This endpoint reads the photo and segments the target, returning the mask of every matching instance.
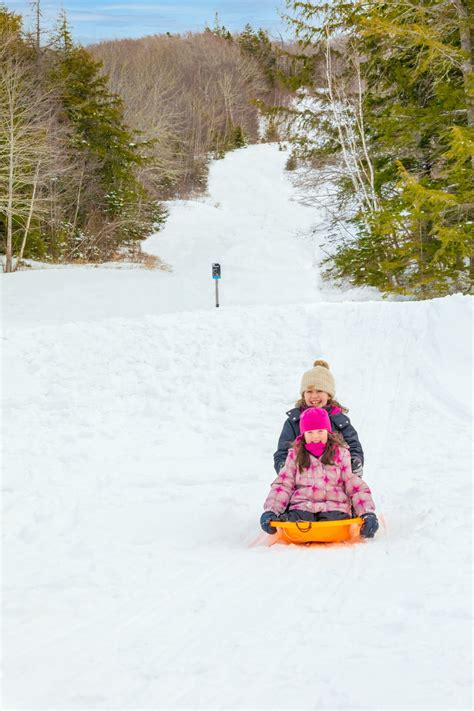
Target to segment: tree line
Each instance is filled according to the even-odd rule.
[[[149,194],[140,177],[140,171],[147,165],[146,142],[124,123],[122,99],[109,91],[99,65],[85,49],[74,44],[64,15],[60,20],[56,31],[45,48],[40,47],[34,35],[24,34],[20,17],[3,6],[0,10],[0,231],[5,256],[5,271],[12,271],[23,258],[63,261],[108,259],[122,249],[130,249],[151,232],[164,218],[163,208]]]
[[[238,36],[217,25],[198,34],[153,36],[137,40],[105,42],[86,49],[73,41],[64,12],[46,42],[40,42],[39,15],[35,33],[24,32],[21,17],[0,4],[0,244],[5,257],[4,271],[12,271],[26,258],[48,261],[101,261],[140,252],[140,242],[159,228],[167,218],[163,200],[205,189],[208,160],[260,138],[258,101],[286,101],[287,89],[277,89],[278,52],[264,31],[248,27]]]
[[[289,22],[294,29],[300,49],[293,56],[292,86],[300,95],[299,107],[292,111],[294,165],[304,164],[303,180],[308,191],[318,191],[321,180],[330,180],[335,188],[331,242],[333,247],[325,263],[328,278],[348,280],[355,285],[372,285],[387,293],[407,294],[422,298],[471,289],[472,281],[472,251],[474,231],[474,141],[473,0],[369,0],[363,3],[349,3],[339,0],[328,3],[288,0]]]
[[[149,143],[148,155],[155,166],[155,172],[148,170],[144,178],[151,189],[166,197],[177,195],[184,196],[206,184],[209,157],[222,157],[226,151],[262,139],[259,104],[287,103],[289,91],[279,83],[277,76],[286,61],[263,30],[254,31],[249,25],[240,33],[234,35],[216,22],[216,26],[203,32],[180,35],[155,35],[133,40],[129,39],[102,42],[89,48],[94,57],[101,62],[108,79],[108,88],[123,97],[125,118]],[[263,138],[275,138],[276,128],[267,126]]]

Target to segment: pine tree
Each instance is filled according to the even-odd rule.
[[[205,30],[210,32],[217,37],[232,42],[233,38],[231,33],[224,25],[220,25],[219,15],[216,11],[214,21],[214,26],[211,31],[207,26]]]
[[[315,55],[325,43],[329,60],[336,55],[333,49],[337,37],[344,37],[345,50],[353,59],[352,65],[345,61],[334,86],[343,78],[347,92],[335,91],[329,98],[319,95],[319,101],[331,105],[336,122],[313,116],[312,111],[302,120],[325,129],[326,140],[317,146],[315,153],[328,159],[337,151],[348,149],[360,180],[339,179],[340,202],[359,205],[352,217],[357,237],[338,244],[334,257],[329,262],[329,275],[348,279],[357,284],[371,284],[384,290],[426,296],[469,288],[469,257],[473,234],[472,165],[473,129],[469,120],[472,75],[466,72],[467,56],[460,43],[466,18],[455,7],[461,3],[423,1],[411,2],[371,0],[365,4],[337,2],[328,4],[293,2],[292,6],[300,14],[293,20],[304,44],[313,46]],[[350,74],[354,79],[354,89],[350,89]]]
[[[144,146],[139,137],[124,125],[122,100],[119,96],[111,94],[107,88],[107,77],[101,73],[101,64],[95,61],[85,48],[75,45],[68,28],[66,16],[62,15],[55,41],[55,60],[50,79],[60,93],[65,120],[70,130],[70,148],[75,160],[82,161],[87,165],[89,202],[83,200],[79,212],[78,224],[84,227],[92,222],[102,232],[103,240],[93,240],[100,248],[101,256],[112,254],[121,243],[128,245],[147,236],[152,230],[154,224],[162,220],[162,212],[159,206],[149,200],[145,190],[137,178],[137,169],[145,163],[143,152]],[[96,221],[103,222],[101,228]]]
[[[248,22],[243,30],[239,35],[237,40],[240,47],[243,52],[252,56],[263,70],[270,87],[274,86],[276,81],[277,67],[277,54],[266,31],[260,28],[256,33]]]

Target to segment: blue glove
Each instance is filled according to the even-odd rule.
[[[359,459],[355,458],[351,460],[351,464],[352,472],[358,476],[362,478],[363,474],[363,465],[362,463]]]
[[[375,534],[379,527],[377,516],[373,513],[365,513],[367,514],[362,514],[361,518],[365,521],[364,522],[360,530],[360,535],[365,538],[373,538]]]
[[[260,522],[261,528],[267,533],[272,535],[278,532],[275,527],[269,525],[270,520],[274,520],[278,517],[274,512],[270,511],[266,511],[261,515]]]

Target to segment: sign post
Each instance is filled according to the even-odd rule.
[[[215,281],[215,291],[216,307],[219,307],[219,295],[218,284],[221,277],[221,267],[219,263],[212,263],[212,277]]]

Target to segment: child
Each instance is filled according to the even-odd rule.
[[[269,525],[269,522],[288,510],[285,520],[294,521],[314,521],[348,519],[352,517],[352,510],[365,520],[361,528],[361,536],[368,538],[372,538],[379,527],[369,486],[352,471],[349,452],[340,435],[332,430],[329,414],[322,408],[307,408],[302,414],[299,422],[301,433],[296,439],[288,453],[286,461],[272,485],[264,506],[265,510],[260,519],[260,524],[264,531],[271,534],[276,533],[276,528]]]
[[[364,455],[357,433],[346,414],[347,410],[335,400],[335,382],[327,362],[323,360],[316,360],[312,369],[308,370],[303,375],[300,389],[301,397],[294,408],[287,412],[288,418],[285,423],[278,442],[278,448],[274,455],[274,467],[277,474],[285,463],[290,446],[300,434],[300,421],[301,413],[308,407],[324,408],[328,414],[335,432],[339,432],[349,447],[352,471],[362,478],[363,473]]]

